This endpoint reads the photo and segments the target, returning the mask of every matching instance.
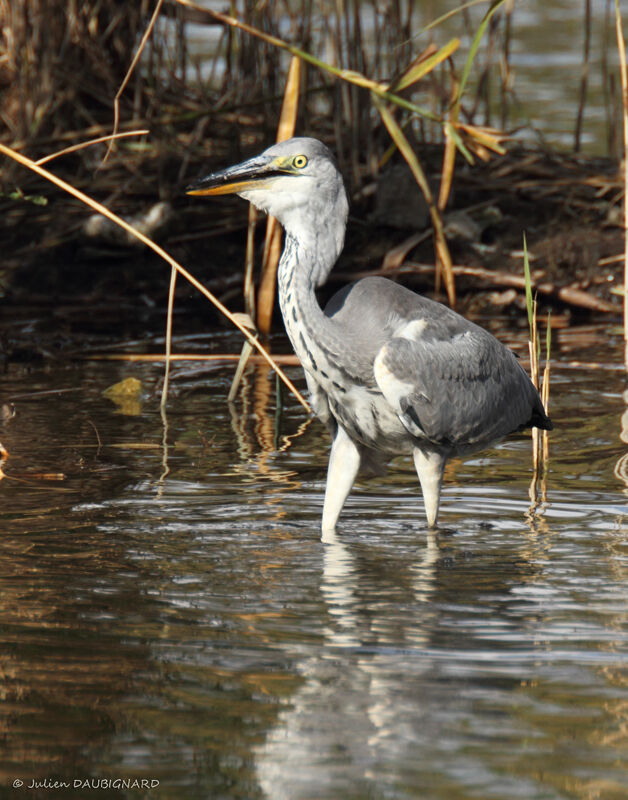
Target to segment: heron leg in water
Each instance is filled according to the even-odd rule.
[[[416,446],[413,451],[413,457],[422,490],[428,525],[431,528],[436,528],[437,522],[441,489],[446,456],[439,452],[424,450]]]
[[[332,444],[328,468],[326,487],[322,519],[322,533],[334,531],[338,518],[358,473],[361,458],[358,448],[341,426],[338,425],[336,435]]]

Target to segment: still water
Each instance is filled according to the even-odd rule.
[[[625,382],[620,345],[605,326],[583,337],[569,328],[557,337],[551,404],[556,427],[550,439],[550,469],[536,507],[530,507],[530,441],[522,434],[483,454],[449,465],[442,507],[443,530],[434,538],[424,529],[421,496],[409,462],[395,465],[387,476],[360,485],[348,504],[335,541],[321,543],[318,529],[326,464],[326,432],[289,398],[278,415],[274,379],[263,371],[249,374],[241,397],[231,409],[225,400],[233,367],[214,366],[202,374],[186,365],[175,376],[165,431],[156,393],[162,367],[79,360],[38,367],[9,364],[1,399],[15,402],[16,414],[1,427],[0,439],[11,454],[0,487],[0,692],[0,797],[221,798],[232,800],[494,799],[626,798],[628,725],[626,590],[628,458],[621,437]],[[130,374],[143,382],[141,402],[121,407],[101,394],[108,386]],[[196,342],[178,342],[174,350],[237,351],[238,340],[218,334]],[[507,332],[500,335],[523,352],[524,341]],[[287,371],[302,384],[296,367]]]

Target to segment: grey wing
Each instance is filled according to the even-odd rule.
[[[512,432],[530,425],[538,413],[544,416],[537,392],[512,352],[482,329],[475,326],[448,338],[392,338],[381,348],[374,362],[375,379],[385,398],[395,410],[405,428],[413,435],[431,442],[451,447],[480,446],[496,441]]]

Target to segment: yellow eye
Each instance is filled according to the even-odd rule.
[[[293,162],[294,167],[299,169],[303,169],[307,165],[308,161],[307,157],[304,155],[298,155],[294,157]]]

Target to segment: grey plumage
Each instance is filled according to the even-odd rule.
[[[333,437],[322,522],[323,531],[332,531],[361,465],[378,462],[399,454],[412,454],[423,491],[429,527],[436,527],[443,471],[447,458],[485,448],[512,432],[533,426],[552,428],[535,389],[512,352],[484,330],[441,304],[420,296],[382,277],[365,278],[337,292],[322,312],[313,290],[324,282],[337,259],[344,242],[348,205],[342,178],[329,150],[317,139],[295,138],[271,147],[261,155],[203,179],[188,191],[192,194],[237,193],[279,219],[287,234],[278,272],[279,299],[288,335],[305,371],[315,412],[331,428]]]

